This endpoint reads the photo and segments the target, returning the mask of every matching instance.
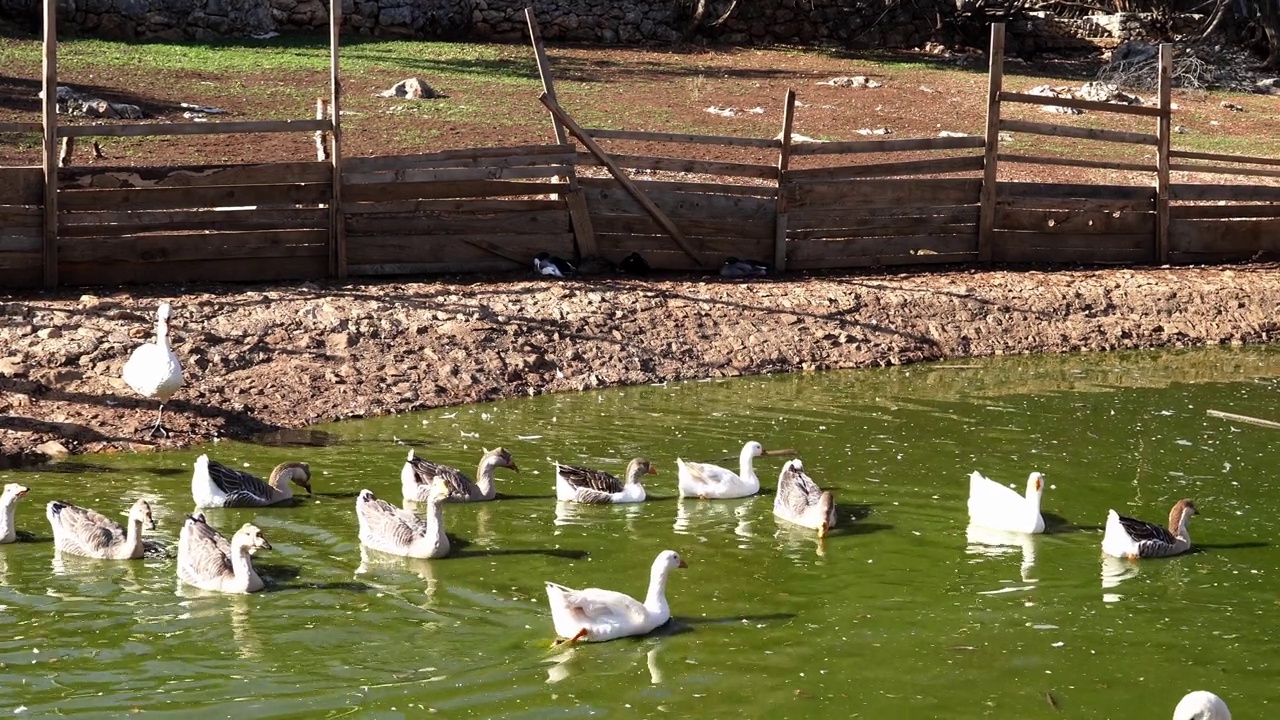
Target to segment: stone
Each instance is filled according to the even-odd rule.
[[[23,377],[27,375],[27,367],[19,358],[13,357],[7,357],[0,360],[0,376],[13,378],[14,377]]]
[[[38,445],[35,449],[37,452],[54,459],[65,457],[70,455],[70,451],[60,442],[55,440],[51,440]]]
[[[36,333],[38,337],[45,340],[61,338],[62,334],[61,330],[56,327],[50,327],[48,328],[43,328]]]

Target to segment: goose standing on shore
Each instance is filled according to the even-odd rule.
[[[231,468],[209,459],[206,453],[195,460],[192,481],[192,494],[198,508],[245,507],[263,507],[284,502],[294,497],[290,481],[297,484],[311,494],[310,473],[309,464],[302,462],[287,462],[277,465],[266,482],[249,473]]]
[[[475,481],[456,468],[416,457],[413,449],[409,451],[407,460],[400,472],[403,499],[426,503],[436,479],[443,479],[449,492],[447,501],[470,502],[493,500],[496,494],[494,472],[497,467],[504,467],[519,473],[518,467],[506,449],[500,447],[484,452],[477,469]]]
[[[767,454],[760,443],[755,441],[749,441],[743,447],[740,454],[740,463],[739,474],[725,468],[709,463],[694,462],[677,459],[678,473],[678,484],[680,497],[697,497],[703,499],[730,499],[744,497],[756,494],[760,489],[760,483],[753,466],[753,458]],[[774,451],[779,454],[790,451]]]
[[[62,501],[55,500],[48,503],[46,514],[52,529],[55,547],[59,552],[99,559],[109,559],[113,560],[142,558],[144,551],[142,532],[143,522],[147,523],[150,529],[156,529],[150,505],[144,500],[138,499],[129,510],[127,529],[97,512]]]
[[[1191,499],[1181,499],[1174,505],[1169,515],[1167,529],[1158,525],[1118,514],[1114,509],[1109,511],[1102,544],[1102,551],[1114,557],[1131,559],[1167,557],[1184,553],[1191,548],[1188,526],[1190,517],[1200,513]]]
[[[786,463],[780,474],[774,504],[774,513],[776,517],[800,526],[817,530],[820,537],[825,536],[836,523],[836,513],[832,493],[823,490],[804,472],[801,460],[795,459]]]
[[[426,499],[427,511],[423,519],[409,511],[394,507],[389,503],[378,498],[368,489],[361,490],[356,500],[356,509],[361,543],[374,550],[398,556],[425,559],[443,557],[449,553],[450,543],[443,526],[442,505],[449,495],[449,489],[444,480],[437,480],[432,486]]]
[[[204,590],[227,593],[246,594],[262,590],[265,584],[252,565],[252,555],[258,549],[270,550],[271,546],[258,527],[247,522],[228,540],[209,525],[201,512],[187,517],[179,536],[177,566],[178,577],[183,582]]]
[[[1017,533],[1031,534],[1044,533],[1045,526],[1041,511],[1041,503],[1044,487],[1044,475],[1039,472],[1032,472],[1028,477],[1025,495],[1020,495],[1015,491],[985,477],[977,470],[970,475],[968,506],[970,523],[991,529]]]
[[[634,458],[628,465],[625,475],[625,482],[604,471],[556,463],[556,492],[558,501],[588,504],[633,503],[643,502],[647,497],[642,481],[645,474],[658,474],[647,458]]]
[[[1193,691],[1182,698],[1174,711],[1173,720],[1231,720],[1231,713],[1224,701],[1214,693],[1206,691]]]
[[[6,483],[0,496],[0,545],[16,542],[16,527],[15,520],[17,501],[29,492],[27,487],[14,483]]]
[[[168,326],[171,310],[169,303],[162,303],[157,312],[155,341],[145,343],[135,348],[123,367],[122,376],[126,384],[143,397],[159,401],[157,418],[147,437],[153,437],[157,434],[167,438],[168,432],[162,425],[163,406],[183,384],[183,371],[181,363],[170,347],[168,336]]]
[[[595,588],[576,590],[550,582],[545,584],[556,633],[562,638],[555,643],[584,641],[589,642],[601,642],[623,637],[646,634],[666,623],[672,617],[665,593],[670,572],[677,568],[687,568],[687,564],[674,550],[663,550],[651,565],[650,583],[646,597],[643,603],[623,593]]]

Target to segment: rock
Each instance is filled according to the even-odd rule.
[[[331,351],[342,351],[356,346],[356,341],[350,333],[334,333],[326,336],[326,348]]]
[[[402,80],[389,89],[378,93],[382,97],[393,97],[409,99],[430,99],[444,97],[425,82],[415,77]]]
[[[36,333],[38,337],[45,340],[61,338],[62,334],[61,330],[56,327],[50,327],[48,328],[43,328]]]
[[[0,360],[0,376],[7,377],[22,377],[26,376],[28,371],[26,366],[19,358],[13,357],[7,357]]]
[[[56,440],[50,440],[39,445],[35,448],[36,452],[40,453],[54,459],[65,457],[70,455],[70,451],[60,442]]]

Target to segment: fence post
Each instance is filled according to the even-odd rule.
[[[341,89],[339,65],[340,31],[342,16],[342,0],[330,0],[330,88],[331,92],[329,104],[331,123],[331,144],[330,159],[332,166],[332,191],[330,205],[330,275],[342,279],[347,278],[348,270],[345,225],[345,215],[342,208],[342,147],[340,103]]]
[[[978,254],[980,262],[991,262],[997,185],[997,161],[999,148],[1000,94],[1002,90],[1005,26],[1002,22],[991,25],[989,60],[989,79],[986,128],[984,148],[984,171],[980,197],[980,209],[978,243]]]
[[[535,53],[536,62],[544,92],[554,103],[558,104],[555,92],[552,74],[534,11],[533,6],[526,6],[525,15]],[[551,113],[554,134],[557,144],[568,144],[567,134],[564,127],[555,114]]]
[[[1157,141],[1156,243],[1157,259],[1160,264],[1169,263],[1170,247],[1169,227],[1170,223],[1169,198],[1170,170],[1172,56],[1172,44],[1162,43],[1159,48],[1159,67],[1158,90],[1159,114],[1157,122]]]
[[[52,288],[58,285],[58,226],[57,201],[58,147],[56,110],[57,94],[57,0],[44,0],[43,65],[43,151],[44,195],[42,249],[43,253],[43,283],[45,287]]]
[[[788,89],[784,102],[784,110],[782,131],[780,135],[780,148],[778,161],[777,196],[774,247],[774,271],[780,273],[786,270],[787,201],[784,191],[784,178],[789,165],[795,102],[795,89]]]

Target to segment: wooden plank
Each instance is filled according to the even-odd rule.
[[[1261,250],[1280,251],[1280,219],[1260,219],[1256,220],[1178,220],[1170,223],[1170,251],[1175,252],[1218,253],[1255,253]]]
[[[43,134],[43,180],[42,201],[44,210],[43,227],[43,286],[50,289],[58,285],[59,267],[57,233],[57,215],[59,208],[57,188],[58,154],[58,123],[56,105],[57,71],[57,0],[44,0],[43,7],[42,114]]]
[[[344,186],[344,203],[363,202],[383,202],[401,200],[517,196],[560,194],[567,188],[564,183],[509,180],[473,180],[452,182],[394,183]]]
[[[788,214],[787,199],[783,193],[777,192],[774,229],[773,266],[774,272],[784,272],[786,268]],[[784,101],[783,125],[779,138],[780,145],[777,166],[779,179],[787,176],[790,158],[796,96],[794,89],[788,88]]]
[[[791,260],[789,264],[796,270],[818,270],[845,269],[869,267],[892,267],[917,265],[971,263],[979,260],[979,253],[974,251],[959,253],[936,253],[924,252],[916,254],[825,258],[804,260]]]
[[[1211,409],[1206,411],[1209,416],[1221,419],[1264,427],[1272,429],[1280,429],[1280,422],[1244,415]]]
[[[1265,218],[1280,217],[1280,203],[1272,204],[1194,205],[1170,206],[1170,213],[1171,219],[1218,219],[1243,218]]]
[[[123,235],[143,232],[205,230],[255,230],[328,228],[329,210],[325,208],[296,209],[119,211],[109,212],[65,212],[59,215],[59,236],[66,237]]]
[[[559,254],[568,254],[573,252],[574,236],[570,233],[531,235],[491,235],[399,236],[361,236],[353,233],[349,237],[350,262],[354,265],[393,263],[419,263],[470,262],[492,260],[493,254],[481,245],[499,248],[506,256],[526,258],[522,263],[529,267],[533,257],[539,250]]]
[[[468,274],[508,272],[519,269],[527,269],[527,265],[523,264],[518,267],[510,261],[494,258],[484,260],[465,262],[404,263],[386,263],[354,264],[350,267],[350,274],[357,277],[370,276],[412,275],[427,274]]]
[[[1091,140],[1144,145],[1157,145],[1158,135],[1141,133],[1028,121],[1001,119],[999,125],[1000,130],[1011,132],[1018,132],[1045,136],[1064,137]]]
[[[43,254],[39,243],[37,243],[36,250],[24,252],[16,251],[10,251],[0,252],[0,270],[28,270],[38,278],[40,273],[43,260]]]
[[[62,263],[149,263],[214,259],[254,259],[288,257],[325,257],[327,252],[328,229],[259,231],[202,233],[161,233],[115,237],[88,237],[62,238],[59,243]]]
[[[991,241],[993,230],[994,210],[998,184],[999,134],[1001,111],[1000,98],[1002,93],[1005,23],[994,23],[991,27],[986,123],[985,128],[983,179],[979,196],[980,210],[978,246],[978,254],[980,262],[989,262],[991,258]]]
[[[560,144],[555,145],[502,146],[494,147],[451,149],[431,153],[389,156],[350,157],[344,159],[344,169],[350,173],[360,173],[420,168],[465,167],[475,165],[499,165],[520,160],[535,162],[548,155],[573,157],[577,151],[572,145]]]
[[[1215,162],[1269,165],[1273,166],[1280,165],[1280,158],[1268,158],[1227,154],[1197,152],[1176,150],[1170,149],[1169,156],[1172,158],[1201,160]]]
[[[458,233],[467,234],[481,234],[487,232],[502,234],[535,234],[549,232],[571,232],[570,214],[563,207],[550,210],[522,212],[485,213],[481,214],[450,212],[441,212],[413,215],[400,214],[389,216],[367,215],[354,215],[347,219],[347,229],[349,233],[366,235],[375,234],[396,234],[429,235]]]
[[[109,137],[182,136],[232,134],[331,131],[333,126],[329,120],[304,119],[304,120],[198,122],[190,123],[152,123],[64,126],[57,129],[58,137]]]
[[[995,227],[1002,230],[1034,231],[1051,234],[1072,233],[1106,234],[1111,233],[1154,233],[1156,229],[1156,215],[1151,212],[1131,212],[1121,213],[1094,211],[1026,209],[1005,207],[996,209]]]
[[[397,201],[385,202],[354,202],[347,198],[344,202],[344,213],[351,215],[364,214],[390,215],[395,214],[406,214],[410,215],[453,212],[460,213],[484,213],[537,212],[551,210],[567,211],[565,200],[558,199],[499,199],[477,198]]]
[[[496,170],[520,168],[546,168],[540,176],[535,169],[527,171],[533,177],[570,173],[577,160],[577,153],[567,149],[564,153],[490,157],[456,160],[422,161],[415,165],[396,168],[351,172],[350,160],[343,163],[347,171],[344,175],[345,182],[352,184],[431,179],[430,171],[440,172],[440,177],[451,177],[446,171],[461,172],[469,170]],[[505,174],[501,177],[516,177],[511,174]]]
[[[748,163],[713,161],[671,157],[614,154],[608,156],[610,161],[622,168],[666,171],[708,175],[718,175],[766,179],[777,179],[777,168],[773,166]],[[577,164],[585,166],[599,166],[606,165],[605,161],[588,152],[578,154]]]
[[[1138,264],[1151,262],[1153,250],[1118,249],[1029,247],[1016,244],[1005,244],[997,242],[993,247],[993,261],[1012,263],[1088,264]]]
[[[529,5],[525,7],[524,13],[535,55],[536,64],[544,93],[553,101],[557,101],[549,60],[542,39],[533,6]],[[567,144],[567,138],[565,130],[553,114],[550,113],[553,129],[553,136],[558,144]]]
[[[1112,250],[1141,250],[1148,253],[1147,260],[1151,260],[1154,247],[1154,237],[1151,232],[1135,233],[1061,233],[1012,231],[998,229],[993,234],[993,241],[999,246],[1007,248],[1013,246],[1022,247],[1089,250],[1097,250],[1105,254]]]
[[[980,217],[980,209],[978,205],[903,208],[887,207],[846,207],[818,209],[791,213],[792,228],[903,228],[918,227],[921,223],[942,224],[966,224],[977,223]]]
[[[571,191],[564,196],[568,207],[570,221],[575,239],[577,251],[580,257],[587,257],[597,255],[598,251],[593,223],[586,198],[580,187]]]
[[[1224,166],[1206,165],[1191,163],[1170,163],[1168,169],[1172,171],[1185,172],[1194,172],[1210,174],[1224,174],[1244,176],[1280,177],[1280,169],[1250,168],[1241,168]]]
[[[43,129],[43,124],[39,122],[0,122],[0,134],[30,134],[41,133]]]
[[[844,228],[840,227],[790,228],[788,236],[789,241],[797,241],[892,237],[911,237],[929,235],[971,235],[977,237],[978,226],[976,222],[965,224],[923,223],[913,227],[872,227]]]
[[[978,136],[964,136],[906,139],[879,139],[827,142],[799,142],[793,143],[791,154],[796,157],[838,154],[885,153],[941,150],[982,149],[986,143],[985,138]]]
[[[24,166],[22,167],[0,167],[0,205],[16,205],[39,206],[43,205],[44,191],[44,171],[42,166]]]
[[[1154,212],[1154,197],[1143,200],[1124,199],[1120,200],[1098,199],[1066,198],[1011,197],[1013,198],[997,198],[996,207],[1002,208],[1086,211],[1129,212]]]
[[[309,184],[208,186],[77,190],[65,190],[58,193],[59,205],[63,211],[122,210],[165,210],[169,209],[290,205],[316,205],[327,204],[331,197],[330,183]]]
[[[43,233],[41,227],[16,229],[10,227],[0,232],[0,253],[33,253],[41,255],[43,247]],[[37,260],[34,264],[38,267],[42,266],[42,260]]]
[[[984,157],[980,155],[907,161],[902,161],[833,167],[793,170],[787,171],[786,180],[794,182],[831,181],[846,179],[917,175],[934,175],[961,172],[981,171],[984,167]]]
[[[1120,200],[1154,202],[1155,188],[1142,186],[1056,183],[1014,182],[1003,181],[998,183],[997,192],[1001,200],[1016,198],[1044,198]]]
[[[961,235],[928,235],[820,240],[797,240],[789,243],[789,261],[800,263],[807,260],[826,258],[870,256],[910,256],[924,251],[941,254],[977,252],[977,236],[974,232]]]
[[[1068,98],[1058,98],[1003,91],[999,95],[1000,101],[1020,103],[1043,106],[1053,106],[1150,117],[1158,117],[1161,112],[1160,108],[1137,105],[1127,105],[1115,103],[1091,101]]]
[[[1171,164],[1169,156],[1171,137],[1172,45],[1163,42],[1159,47],[1158,66],[1158,103],[1161,113],[1157,120],[1157,136],[1159,141],[1157,149],[1156,208],[1156,260],[1161,263],[1167,263],[1169,258],[1170,196],[1169,192]]]
[[[328,257],[330,278],[346,279],[348,272],[345,217],[342,211],[343,203],[343,136],[341,124],[342,87],[340,73],[340,33],[342,21],[342,0],[329,0],[330,35],[330,122],[332,129],[330,140],[331,177],[330,181]]]
[[[1142,172],[1152,172],[1157,169],[1149,164],[1102,160],[1094,160],[1075,158],[998,153],[998,162],[1005,162],[1055,166],[1062,166]]]
[[[914,178],[910,179],[872,179],[852,182],[810,183],[786,183],[781,190],[786,193],[789,211],[803,208],[835,206],[926,206],[977,203],[983,182],[982,178]]]
[[[776,199],[778,192],[777,185],[756,185],[678,181],[640,180],[632,179],[633,183],[647,194],[661,191],[769,198],[771,200]],[[612,178],[599,178],[581,177],[578,182],[585,188],[621,190],[622,186]]]
[[[691,243],[702,257],[714,266],[722,262],[726,256],[749,257],[766,257],[773,247],[772,238],[746,238],[734,236],[699,236],[691,239]],[[647,258],[650,252],[677,252],[664,236],[650,233],[638,234],[598,231],[597,236],[600,252],[607,256],[623,257],[632,252],[639,252]]]
[[[63,263],[59,269],[66,285],[112,285],[128,283],[154,283],[158,277],[168,282],[240,282],[313,279],[326,274],[328,264],[323,245],[318,255],[305,257],[265,258],[247,260],[235,259],[217,259],[156,263]]]
[[[714,236],[739,237],[745,240],[774,240],[774,224],[766,221],[752,221],[726,216],[709,216],[702,218],[681,220],[681,228],[689,237]],[[611,215],[592,214],[593,227],[597,233],[619,233],[657,235],[665,232],[647,215]]]
[[[8,227],[42,227],[43,221],[43,207],[36,205],[0,205],[0,233]]]
[[[534,167],[502,166],[459,168],[421,169],[407,169],[395,171],[382,171],[370,173],[347,173],[343,178],[348,187],[363,184],[442,182],[453,182],[479,180],[520,179],[543,179],[550,182],[552,178],[568,176],[574,170],[571,164],[563,165],[541,165]]]
[[[746,147],[768,149],[778,148],[781,142],[775,138],[754,138],[731,136],[705,135],[663,132],[633,131],[589,128],[584,130],[596,140],[624,140],[680,144],[696,144],[732,147]]]
[[[1210,184],[1170,183],[1170,201],[1222,201],[1255,202],[1280,201],[1280,187],[1274,186],[1227,184]]]
[[[189,187],[221,185],[305,183],[329,182],[331,178],[331,165],[326,162],[289,162],[285,163],[180,166],[174,167],[77,167],[59,169],[58,184],[60,190],[168,187]]]
[[[733,217],[743,220],[758,220],[773,225],[777,202],[770,198],[686,193],[666,191],[646,190],[646,197],[657,206],[670,218],[685,220],[696,220],[711,217]],[[609,188],[587,186],[584,182],[583,191],[592,214],[646,214],[647,210],[630,195],[617,186]]]

